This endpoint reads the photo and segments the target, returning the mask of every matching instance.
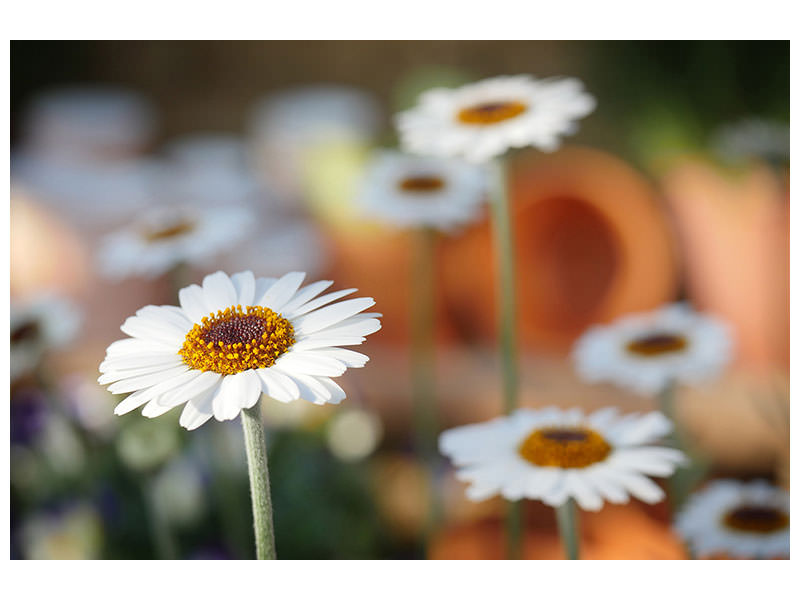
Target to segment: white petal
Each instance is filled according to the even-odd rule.
[[[128,317],[120,328],[124,332],[132,337],[144,340],[154,340],[170,346],[180,347],[184,340],[186,333],[186,329],[180,329],[166,322],[160,323],[137,316]]]
[[[330,378],[326,377],[317,377],[316,379],[330,392],[331,398],[327,401],[332,404],[338,404],[346,398],[346,394],[342,388]]]
[[[240,408],[245,409],[250,408],[256,404],[261,395],[261,380],[254,370],[247,370],[238,374],[242,385],[242,394],[240,398]]]
[[[375,304],[374,298],[358,298],[340,302],[331,306],[325,307],[293,321],[295,331],[302,335],[307,335],[339,323]]]
[[[144,340],[133,338],[125,338],[114,342],[107,347],[106,352],[106,358],[120,358],[132,355],[139,355],[155,353],[174,353],[173,345],[160,342],[156,340]]]
[[[318,353],[304,352],[287,352],[278,359],[275,364],[281,371],[293,374],[297,373],[310,375],[331,376],[339,376],[345,372],[346,366],[341,362],[333,358],[324,356]]]
[[[362,344],[367,338],[359,336],[346,336],[326,337],[319,333],[296,342],[292,347],[293,350],[308,350],[322,348],[329,348],[337,346],[358,345]]]
[[[273,371],[278,371],[290,377],[298,387],[300,394],[300,398],[316,404],[324,404],[329,401],[333,397],[331,392],[323,385],[317,381],[314,377],[306,375],[281,371],[277,367],[273,367]]]
[[[333,326],[324,329],[314,333],[317,335],[327,337],[340,336],[346,336],[350,337],[359,336],[365,336],[380,330],[381,324],[378,319],[370,318],[363,319],[354,317],[343,321]]]
[[[347,295],[357,291],[357,288],[350,288],[330,293],[308,302],[298,308],[289,316],[288,311],[286,314],[287,318],[295,318],[308,313]]]
[[[299,398],[300,394],[299,390],[293,380],[286,376],[270,368],[263,368],[255,371],[261,380],[261,391],[269,397],[284,403],[290,402]]]
[[[162,362],[161,364],[121,370],[117,369],[107,371],[97,379],[99,384],[104,385],[116,381],[156,373],[181,366],[183,364],[180,358],[176,360],[171,358],[168,362]]]
[[[162,415],[171,410],[175,406],[163,406],[157,402],[157,399],[151,399],[145,406],[142,411],[142,415],[149,418],[154,418]]]
[[[124,379],[112,384],[108,387],[108,391],[114,394],[130,392],[149,387],[173,378],[188,371],[189,367],[185,365],[177,366],[159,372],[141,376]]]
[[[119,415],[125,414],[135,409],[149,401],[149,397],[144,393],[148,390],[139,390],[129,395],[119,403],[116,406],[114,410],[114,414]]]
[[[181,306],[193,323],[200,323],[203,317],[208,316],[212,312],[206,303],[205,296],[202,288],[195,284],[183,288],[179,292],[179,299]]]
[[[236,304],[240,304],[244,307],[249,305],[253,305],[255,294],[255,279],[252,271],[245,271],[231,275],[231,281],[236,291],[237,299]]]
[[[111,371],[116,371],[134,369],[151,366],[164,365],[171,366],[170,363],[177,361],[178,363],[183,360],[180,356],[172,352],[158,352],[160,353],[133,354],[116,358],[108,358],[99,365],[99,371],[103,373]]]
[[[223,377],[220,385],[217,389],[212,399],[213,410],[215,418],[219,421],[232,420],[239,414],[241,398],[246,388],[246,383],[239,377],[240,373]]]
[[[212,371],[200,372],[198,376],[185,385],[164,393],[157,398],[158,402],[164,406],[175,406],[183,403],[205,392],[219,381],[222,375]]]
[[[645,476],[635,473],[629,473],[621,471],[608,469],[607,474],[608,479],[623,486],[634,496],[645,502],[652,504],[661,501],[665,495],[662,489],[651,480]]]
[[[206,304],[213,312],[237,305],[237,294],[233,284],[227,274],[221,271],[218,271],[214,273],[206,276],[203,281],[203,290],[205,297]]]
[[[362,367],[369,361],[369,357],[361,353],[350,350],[339,348],[327,348],[325,349],[313,350],[305,352],[306,355],[318,355],[333,358],[341,362],[348,368],[358,368]]]
[[[317,296],[320,293],[332,285],[334,281],[328,280],[324,280],[310,284],[299,290],[291,300],[285,304],[282,310],[282,314],[287,318],[291,318],[294,311]]]
[[[302,282],[305,277],[305,273],[301,272],[290,272],[282,277],[272,285],[262,297],[256,300],[257,304],[261,306],[265,306],[276,312],[280,313],[283,306],[290,300],[297,291]]]
[[[184,427],[188,430],[192,430],[197,428],[209,420],[213,415],[212,399],[219,383],[217,385],[208,390],[204,393],[190,400],[185,406],[180,418],[180,425]]]

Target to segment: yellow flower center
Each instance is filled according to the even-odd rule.
[[[688,347],[688,341],[684,336],[667,333],[656,333],[639,338],[632,341],[627,344],[627,350],[631,353],[641,356],[648,357],[658,356],[666,354],[681,352]]]
[[[461,109],[458,113],[457,118],[463,123],[471,125],[490,125],[511,119],[527,111],[528,107],[526,104],[516,101],[498,101],[482,103]]]
[[[526,460],[538,466],[546,467],[573,468],[583,468],[603,460],[611,453],[611,447],[601,435],[593,430],[585,427],[550,427],[534,430],[522,443],[518,449],[519,454]]]
[[[194,222],[187,220],[182,220],[167,226],[162,227],[148,228],[143,234],[144,238],[149,242],[156,242],[182,236],[189,233],[194,230],[195,226]]]
[[[753,505],[742,505],[728,512],[723,518],[724,525],[731,529],[743,532],[768,534],[789,527],[789,516],[778,508]]]
[[[402,180],[398,183],[398,187],[402,191],[414,193],[427,193],[437,191],[444,187],[444,181],[440,178],[435,176],[421,175],[408,177]]]
[[[268,308],[259,306],[248,306],[244,309],[238,305],[205,317],[188,332],[184,344],[178,353],[186,364],[195,369],[223,374],[233,374],[249,369],[256,369],[271,366],[295,341],[293,327],[289,321]]]

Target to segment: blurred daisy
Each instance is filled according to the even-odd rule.
[[[188,429],[195,429],[213,416],[220,421],[234,419],[242,409],[254,406],[262,393],[283,403],[302,398],[317,404],[339,403],[346,394],[331,378],[342,375],[348,367],[362,367],[368,360],[368,356],[336,346],[361,345],[367,335],[380,329],[379,314],[361,312],[374,304],[373,298],[358,298],[330,304],[356,290],[348,289],[319,296],[333,281],[321,281],[299,288],[306,274],[293,271],[278,279],[256,277],[249,271],[228,275],[219,271],[205,277],[202,286],[192,285],[179,290],[180,306],[146,306],[127,320],[120,329],[132,337],[112,343],[100,368],[102,376],[97,380],[113,393],[132,393],[115,408],[116,414],[124,414],[144,404],[143,414],[148,417],[158,416],[179,405],[185,405],[179,422]]]
[[[675,526],[678,532],[698,556],[721,554],[737,558],[776,558],[789,556],[790,531],[789,526],[789,494],[785,490],[773,486],[763,481],[745,483],[734,480],[716,480],[689,498],[684,508],[677,516]]]
[[[182,263],[202,265],[223,251],[233,246],[248,235],[254,225],[251,210],[238,206],[227,206],[222,208],[180,205],[159,207],[142,214],[139,219],[127,227],[106,236],[98,253],[100,270],[107,278],[117,280],[134,276],[155,277]]]
[[[451,458],[457,469],[457,478],[471,484],[466,493],[472,501],[482,501],[496,494],[515,501],[523,498],[536,499],[556,508],[572,498],[585,510],[598,511],[606,500],[615,503],[627,503],[630,494],[647,503],[656,503],[664,498],[664,491],[647,476],[668,477],[685,458],[683,453],[674,449],[649,445],[671,431],[673,425],[660,413],[619,415],[616,408],[605,408],[586,416],[578,409],[545,408],[536,410],[520,409],[509,415],[484,423],[459,427],[443,432],[439,440],[440,451]]]
[[[528,75],[494,77],[453,89],[439,88],[431,89],[420,96],[418,106],[396,115],[396,123],[404,149],[413,153],[464,158],[472,162],[482,162],[503,154],[510,148],[532,146],[548,152],[558,148],[561,136],[577,131],[576,120],[589,114],[595,107],[595,99],[583,90],[582,82],[573,78],[538,80]]]
[[[359,201],[365,213],[391,225],[402,227],[430,227],[447,231],[475,220],[480,216],[487,191],[487,175],[484,168],[455,160],[436,158],[423,158],[392,151],[383,151],[378,153],[370,165],[365,176],[360,194]]]
[[[715,152],[721,157],[728,160],[739,160],[757,157],[779,161],[788,161],[790,152],[790,132],[788,123],[784,123],[755,118],[751,118],[720,127],[712,137],[711,145]]]
[[[73,339],[78,331],[82,318],[79,309],[67,299],[52,293],[44,293],[25,301],[12,301],[10,309],[10,369],[12,381],[34,369],[46,350],[64,345]]]
[[[717,319],[695,312],[687,304],[679,303],[660,308],[654,311],[626,316],[609,325],[599,325],[589,328],[577,341],[572,352],[577,372],[588,382],[607,381],[643,394],[656,394],[662,391],[673,381],[694,384],[713,378],[731,361],[733,350],[733,344],[729,328]]]

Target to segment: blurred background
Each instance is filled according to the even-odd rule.
[[[296,269],[375,298],[384,326],[362,346],[371,363],[342,377],[348,397],[338,408],[265,401],[278,556],[282,558],[502,558],[502,501],[470,502],[444,462],[431,479],[413,453],[409,342],[411,247],[409,234],[362,219],[353,200],[372,150],[397,145],[390,118],[430,86],[453,86],[502,73],[579,77],[599,106],[553,155],[521,150],[513,156],[511,171],[522,366],[522,404],[653,410],[654,399],[578,381],[569,359],[570,345],[588,325],[681,299],[730,322],[737,340],[736,362],[719,381],[680,392],[678,414],[715,475],[760,476],[788,487],[788,378],[789,42],[564,42],[471,41],[87,42],[11,42],[11,555],[16,558],[248,558],[253,555],[249,497],[239,423],[210,422],[193,433],[179,428],[177,410],[151,421],[136,413],[114,417],[115,398],[96,383],[98,366],[124,319],[146,304],[177,304],[177,290],[217,269],[275,276]],[[490,418],[501,412],[495,338],[494,264],[488,219],[436,240],[436,397],[441,429]],[[666,507],[633,503],[585,517],[589,558],[679,558],[684,551],[669,529]],[[186,216],[243,214],[243,225],[226,232],[223,220],[210,219],[225,243],[182,262],[160,254],[147,261],[130,239],[161,240],[179,232]],[[526,502],[528,558],[561,557],[552,511],[537,502]],[[427,523],[427,497],[432,485],[444,503],[444,518],[432,528]],[[164,229],[163,210],[179,219]]]

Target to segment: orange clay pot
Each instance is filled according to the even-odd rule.
[[[610,320],[627,312],[652,308],[675,297],[677,285],[677,262],[669,224],[648,181],[620,159],[601,151],[580,147],[568,147],[549,155],[528,151],[513,161],[509,184],[515,240],[518,330],[522,347],[561,353],[568,350],[574,339],[593,323]],[[448,314],[467,335],[493,341],[496,321],[495,278],[495,258],[489,222],[483,222],[443,245],[443,278]]]
[[[725,171],[699,159],[687,159],[667,172],[662,181],[666,196],[674,212],[685,250],[688,295],[699,308],[715,313],[729,322],[734,328],[739,364],[759,370],[768,370],[772,367],[789,367],[789,220],[788,186],[766,165],[753,163],[741,171]]]
[[[623,506],[607,504],[597,513],[581,511],[579,519],[581,534],[579,558],[586,560],[623,559],[684,559],[688,557],[681,541],[670,529],[665,519],[654,517],[652,508],[647,509],[637,503],[631,503]],[[488,518],[481,521],[453,526],[442,531],[432,540],[429,552],[429,559],[487,560],[507,558],[503,518]],[[564,550],[559,538],[552,509],[537,502],[525,502],[528,517],[523,539],[522,558],[545,560],[564,559]]]

